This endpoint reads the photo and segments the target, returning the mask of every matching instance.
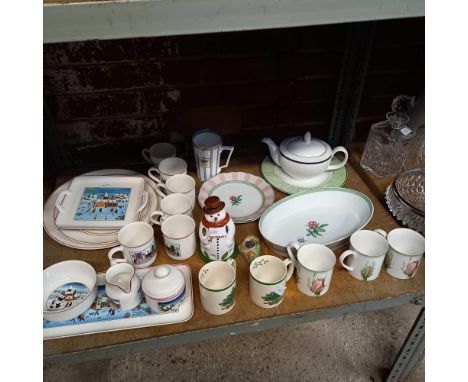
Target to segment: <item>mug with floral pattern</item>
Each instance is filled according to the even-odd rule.
[[[406,228],[398,228],[393,230],[388,234],[387,238],[389,245],[389,249],[384,262],[384,267],[387,273],[392,276],[399,279],[409,279],[414,277],[418,269],[425,251],[425,240],[423,236],[417,232]]]
[[[288,244],[287,249],[289,256],[294,263],[297,270],[296,275],[296,281],[298,289],[303,293],[309,296],[322,296],[328,291],[331,281],[334,267],[336,263],[336,257],[332,250],[325,246],[320,244],[306,244],[301,247],[296,243],[293,242]],[[292,253],[294,248],[296,254]]]

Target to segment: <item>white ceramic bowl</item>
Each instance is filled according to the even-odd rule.
[[[86,262],[75,260],[70,260],[57,263],[47,268],[43,272],[43,318],[49,321],[64,321],[73,319],[83,313],[90,307],[96,296],[97,292],[97,280],[96,273],[93,267]]]

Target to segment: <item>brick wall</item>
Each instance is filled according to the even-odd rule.
[[[199,128],[216,128],[224,134],[226,143],[235,144],[238,151],[258,148],[260,138],[267,136],[278,139],[309,130],[314,136],[327,139],[346,39],[348,24],[335,25],[170,37],[144,38],[52,44],[44,45],[44,96],[49,118],[46,137],[60,154],[65,168],[121,165],[141,162],[140,150],[154,142],[171,140],[178,143],[180,151],[190,155],[190,135]],[[421,18],[379,22],[358,121],[357,139],[365,139],[370,123],[383,117],[394,95],[399,93],[418,94],[424,87],[424,22]]]

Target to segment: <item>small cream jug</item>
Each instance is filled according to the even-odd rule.
[[[142,296],[141,297],[140,288],[141,282],[137,276],[133,266],[127,263],[118,263],[118,264],[111,266],[107,271],[105,275],[105,289],[106,295],[120,305],[120,308],[124,310],[131,310],[140,304]]]

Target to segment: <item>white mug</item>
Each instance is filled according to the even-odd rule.
[[[151,167],[148,171],[148,176],[152,179],[157,183],[163,183],[169,179],[172,176],[179,174],[187,174],[187,165],[186,161],[181,158],[175,157],[171,157],[163,160],[159,163],[158,167]],[[157,176],[153,174],[155,172]]]
[[[140,304],[142,297],[140,290],[141,282],[137,275],[133,266],[127,263],[119,263],[110,267],[105,274],[105,294],[124,310],[131,310]]]
[[[361,230],[356,232],[351,235],[349,249],[342,253],[339,259],[341,265],[356,279],[366,281],[371,281],[376,279],[380,272],[384,259],[389,247],[386,237],[387,233],[379,228],[373,231],[367,230]],[[349,256],[351,260],[346,265],[345,261]]]
[[[226,168],[229,164],[230,158],[234,150],[234,146],[222,146],[222,137],[214,130],[205,129],[195,132],[192,138],[193,145],[197,169],[197,174],[200,180],[203,182],[219,174],[223,168]],[[228,157],[225,165],[220,166],[220,156],[223,151],[229,151]]]
[[[179,193],[175,193],[167,196],[161,200],[161,210],[153,211],[150,215],[150,221],[154,224],[161,225],[164,220],[170,216],[183,214],[192,217],[192,204],[189,198],[185,195]]]
[[[336,258],[334,252],[326,246],[319,244],[306,244],[301,247],[296,243],[289,243],[287,247],[287,251],[291,259],[295,264],[297,270],[296,275],[296,283],[299,290],[303,293],[309,296],[320,296],[325,294],[329,289],[333,273],[333,270],[336,263]],[[293,254],[292,248],[296,250],[296,255]]]
[[[161,229],[163,236],[167,255],[173,259],[178,260],[185,260],[191,257],[196,251],[195,221],[192,217],[185,215],[173,215],[164,220],[161,226]]]
[[[142,151],[142,155],[148,162],[158,166],[161,161],[167,158],[171,157],[175,157],[176,153],[176,147],[169,143],[157,143],[152,145],[149,149],[145,147]]]
[[[156,188],[156,192],[161,196],[161,199],[165,198],[168,194],[178,193],[186,195],[190,200],[192,204],[192,209],[195,205],[195,180],[191,176],[184,174],[178,174],[173,176],[172,176],[167,180],[165,184],[161,183],[157,184]]]
[[[286,288],[286,283],[292,276],[294,269],[294,263],[289,259],[282,260],[274,256],[268,255],[264,255],[254,259],[251,263],[249,269],[249,277],[250,295],[253,302],[260,307],[267,308],[272,308],[277,306],[282,302]]]
[[[144,222],[134,222],[126,225],[119,230],[118,236],[118,240],[121,245],[113,248],[108,252],[108,257],[111,265],[126,262],[132,265],[136,268],[144,268],[149,266],[155,261],[157,253],[153,227],[149,224]],[[114,258],[113,255],[118,252],[123,252],[123,259]]]
[[[234,259],[229,259],[225,261],[213,261],[204,265],[199,272],[199,276],[200,294],[202,305],[207,312],[214,315],[221,315],[227,313],[233,309],[235,305],[236,273],[236,264]]]
[[[387,236],[387,240],[389,245],[389,249],[385,259],[384,266],[387,273],[396,278],[401,279],[409,279],[414,277],[417,271],[425,251],[425,240],[423,236],[417,232],[406,228],[398,228],[391,231]]]

